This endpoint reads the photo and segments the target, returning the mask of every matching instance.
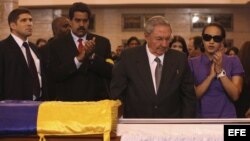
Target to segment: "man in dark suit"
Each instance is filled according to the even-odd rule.
[[[87,5],[79,2],[72,5],[69,10],[69,15],[71,27],[71,33],[63,37],[58,38],[51,42],[49,49],[51,54],[50,53],[49,69],[50,73],[53,77],[57,84],[56,91],[56,99],[66,101],[89,101],[107,99],[109,96],[109,81],[111,77],[112,68],[112,64],[107,62],[108,58],[111,58],[111,46],[109,40],[101,36],[96,35],[88,32],[88,28],[91,12]]]
[[[29,10],[25,9],[18,8],[13,10],[8,17],[8,21],[11,33],[9,37],[5,39],[0,42],[0,100],[41,100],[46,98],[45,82],[40,60],[37,49],[33,44],[28,42],[28,37],[32,35],[32,26],[33,26],[31,14]]]
[[[47,80],[47,92],[49,97],[47,98],[50,100],[55,100],[56,98],[56,84],[52,78],[52,77],[49,76],[48,70],[48,66],[50,59],[50,51],[49,47],[51,42],[56,39],[64,36],[70,33],[70,22],[68,18],[64,17],[57,17],[52,21],[52,25],[53,37],[49,39],[47,43],[44,47],[40,48],[39,49],[41,57],[41,59],[44,64],[45,68],[44,68]]]
[[[172,32],[171,26],[165,18],[161,16],[156,16],[151,18],[146,22],[145,31],[145,39],[147,43],[145,46],[138,47],[125,50],[122,54],[119,62],[114,66],[113,71],[111,85],[111,99],[121,99],[123,102],[123,117],[126,118],[190,118],[195,117],[196,96],[195,96],[193,80],[188,64],[186,55],[180,52],[168,48],[170,40],[171,42]]]

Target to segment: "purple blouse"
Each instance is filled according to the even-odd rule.
[[[235,108],[233,103],[228,96],[222,85],[221,81],[215,77],[212,81],[210,85],[205,93],[201,98],[198,103],[197,108],[197,116],[201,118],[234,118],[236,117],[236,113]],[[203,55],[189,59],[189,65],[195,80],[195,85],[199,85],[200,84],[206,79],[210,72],[210,67],[212,63],[207,56],[203,54]],[[243,68],[238,58],[239,57],[231,57],[224,55],[223,56],[223,68],[226,72],[226,74],[229,79],[233,76],[237,75],[241,75],[241,77],[244,73],[244,72]]]

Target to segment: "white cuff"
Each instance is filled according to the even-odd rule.
[[[74,59],[75,64],[78,70],[79,68],[80,67],[82,63],[79,61],[78,60],[76,56]]]

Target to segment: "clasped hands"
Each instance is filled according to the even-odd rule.
[[[216,77],[217,74],[221,73],[222,69],[223,71],[222,62],[222,57],[224,53],[224,48],[222,47],[217,51],[215,52],[212,59],[212,63],[210,71],[210,75],[213,77]]]
[[[94,52],[95,40],[97,38],[93,37],[91,40],[87,40],[84,42],[85,44],[82,50],[78,55],[77,57],[76,57],[78,61],[83,62],[85,58],[89,58],[93,53]]]

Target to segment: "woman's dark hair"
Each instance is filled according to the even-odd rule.
[[[37,47],[38,46],[40,42],[44,42],[47,43],[47,40],[42,38],[38,38],[36,42]]]
[[[195,49],[200,49],[202,53],[203,52],[205,51],[203,44],[202,39],[202,37],[200,36],[194,36],[193,39],[193,44]]]
[[[172,44],[174,44],[176,42],[180,42],[182,45],[183,52],[187,54],[187,57],[189,55],[187,47],[187,45],[184,38],[183,37],[179,35],[175,35],[169,45],[171,48]]]
[[[246,41],[242,46],[240,49],[239,53],[239,57],[245,72],[245,80],[244,80],[249,86],[250,82],[250,56],[249,58],[250,50],[250,41]]]
[[[69,9],[69,16],[70,20],[72,20],[74,16],[74,13],[79,11],[80,12],[87,12],[88,14],[88,18],[92,17],[91,16],[91,11],[87,4],[80,2],[75,2],[77,3],[73,3],[73,4]]]
[[[135,40],[138,44],[139,46],[141,44],[139,39],[137,37],[133,36],[131,37],[127,40],[127,45],[128,45],[133,41]]]
[[[236,47],[232,47],[228,48],[225,54],[229,55],[230,51],[234,51],[235,55],[238,55],[239,49]]]

